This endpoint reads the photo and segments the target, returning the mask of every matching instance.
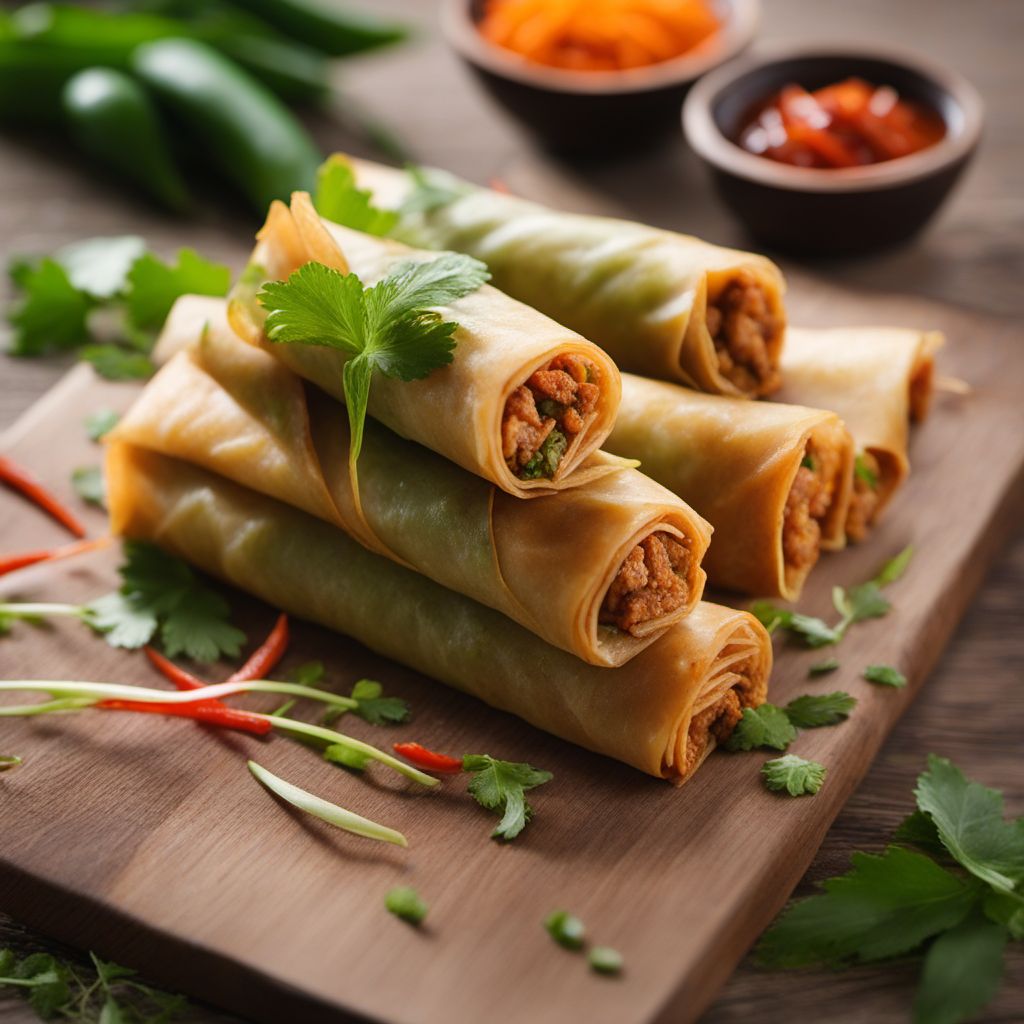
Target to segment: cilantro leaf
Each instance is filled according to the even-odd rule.
[[[501,837],[508,841],[519,835],[532,816],[532,809],[525,798],[525,792],[550,781],[553,777],[552,773],[534,768],[528,764],[504,761],[484,755],[465,755],[463,759],[463,770],[474,774],[467,789],[482,807],[502,813],[502,818],[491,837]]]
[[[382,696],[383,688],[379,682],[364,679],[356,682],[351,692],[351,697],[359,702],[353,712],[371,724],[382,725],[389,723],[399,723],[407,721],[410,715],[410,709],[407,702],[399,698]]]
[[[885,586],[901,578],[909,564],[914,552],[913,546],[908,546],[884,564],[873,581],[879,586]]]
[[[1024,881],[1024,829],[1019,824],[1003,821],[1003,798],[999,792],[971,781],[949,760],[932,755],[928,759],[928,770],[919,777],[915,793],[919,810],[932,818],[940,838],[951,855],[969,872],[997,890],[1011,891]]]
[[[84,423],[87,435],[91,441],[99,441],[116,426],[120,418],[120,414],[107,407],[102,407],[86,417]]]
[[[22,264],[11,272],[15,282],[24,292],[24,297],[9,311],[8,318],[14,330],[10,353],[21,356],[34,356],[77,348],[89,339],[87,316],[93,305],[92,300],[73,285],[66,270],[54,259],[45,257],[36,265]]]
[[[804,695],[796,698],[788,703],[783,710],[794,727],[805,729],[834,725],[847,718],[857,702],[855,698],[843,691],[837,691],[832,693],[820,695]]]
[[[395,887],[388,892],[385,898],[385,907],[392,914],[409,923],[417,926],[423,922],[428,912],[428,908],[426,904],[419,896],[415,889],[408,887]]]
[[[972,1016],[992,999],[998,990],[1002,979],[1004,950],[1007,942],[1007,929],[976,911],[938,937],[927,952],[914,1005],[914,1024],[955,1024]]]
[[[787,967],[874,961],[912,951],[929,938],[961,922],[977,900],[977,890],[924,855],[899,847],[889,847],[880,855],[853,853],[849,873],[823,882],[824,892],[794,903],[761,938],[755,953],[765,966]]]
[[[767,788],[773,791],[786,791],[790,796],[813,795],[820,790],[826,771],[825,767],[819,763],[801,758],[795,755],[787,754],[782,757],[767,761],[762,767],[761,771]]]
[[[128,235],[111,237],[95,237],[65,246],[56,253],[55,258],[64,268],[72,285],[78,290],[98,299],[110,299],[124,291],[127,285],[128,272],[132,266],[145,252],[145,242],[140,236]]]
[[[838,659],[833,657],[811,664],[808,670],[808,675],[813,677],[830,673],[837,670],[840,666]]]
[[[726,749],[733,751],[748,751],[760,747],[768,747],[784,751],[798,734],[785,711],[769,703],[765,703],[755,708],[744,708],[741,718],[726,744]]]
[[[907,684],[907,680],[903,673],[891,666],[877,664],[867,666],[862,673],[864,678],[871,682],[895,688],[904,688]]]
[[[298,666],[289,672],[287,676],[288,681],[302,685],[314,687],[325,677],[325,667],[321,661],[311,661]]]
[[[326,346],[348,354],[341,374],[351,433],[350,458],[353,466],[358,459],[372,378],[375,371],[405,381],[419,380],[452,361],[456,324],[444,321],[439,313],[429,307],[446,305],[477,289],[490,275],[482,263],[464,255],[445,253],[432,260],[400,263],[379,283],[365,289],[356,274],[344,274],[313,261],[293,272],[285,282],[267,282],[256,297],[268,312],[265,328],[271,342]]]
[[[164,617],[160,629],[161,640],[168,658],[183,654],[193,660],[204,663],[216,662],[222,655],[236,657],[245,641],[245,634],[229,623],[229,606],[222,596],[198,585]]]
[[[584,944],[586,928],[582,920],[565,910],[557,910],[550,914],[544,921],[544,927],[557,943],[567,949],[580,950]]]
[[[840,633],[845,633],[849,626],[869,618],[881,617],[887,614],[891,607],[891,603],[882,593],[877,583],[870,581],[845,590],[841,587],[833,588],[833,601],[837,609],[844,618],[837,628]]]
[[[155,372],[155,367],[149,356],[145,353],[128,349],[113,343],[84,345],[79,351],[79,357],[92,365],[98,374],[108,380],[145,380]]]
[[[87,503],[101,508],[105,506],[106,496],[106,489],[102,469],[98,465],[88,467],[79,467],[74,470],[71,478],[73,487],[80,498]]]
[[[456,200],[467,194],[470,190],[467,186],[463,186],[453,178],[449,181],[445,180],[443,175],[436,172],[429,172],[416,165],[408,165],[407,171],[414,185],[400,207],[401,214],[429,213]]]
[[[779,608],[767,600],[754,601],[750,607],[751,613],[771,632],[780,627],[801,636],[808,647],[816,648],[837,643],[841,638],[841,633],[829,626],[822,619]]]
[[[95,630],[104,634],[107,643],[116,648],[136,649],[148,643],[156,631],[158,624],[156,615],[125,594],[115,591],[92,602],[83,609],[83,620]]]
[[[159,329],[177,298],[185,294],[195,294],[211,296],[226,296],[230,286],[230,268],[207,260],[191,249],[184,248],[178,251],[176,265],[167,264],[148,252],[134,262],[127,275],[128,287],[126,302],[129,318],[134,326],[144,329]]]
[[[357,189],[354,172],[348,160],[340,154],[333,154],[318,168],[316,193],[314,204],[317,211],[321,216],[335,223],[376,236],[386,236],[398,221],[398,212],[379,209],[372,205],[372,191]]]

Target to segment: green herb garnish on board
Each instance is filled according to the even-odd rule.
[[[359,457],[371,382],[376,373],[411,383],[452,362],[457,324],[446,320],[430,306],[444,306],[478,289],[490,276],[484,264],[464,255],[446,253],[433,260],[401,263],[377,284],[366,288],[355,274],[344,274],[312,261],[292,273],[286,282],[267,282],[256,297],[268,313],[265,328],[269,339],[276,343],[303,344],[332,348],[348,355],[341,374],[351,433],[350,458],[353,468]]]
[[[842,690],[827,694],[800,696],[789,702],[783,709],[792,726],[801,729],[809,729],[835,725],[846,719],[856,705],[856,699]]]
[[[426,917],[428,912],[427,904],[421,899],[416,890],[410,887],[395,887],[388,892],[385,898],[385,907],[390,913],[411,924],[417,926],[421,924]]]
[[[904,674],[892,666],[876,664],[867,666],[863,673],[863,678],[870,682],[895,688],[904,688],[907,684],[907,680]]]
[[[88,415],[85,419],[84,423],[89,440],[99,441],[116,426],[120,418],[120,414],[110,408],[104,407]]]
[[[553,778],[552,773],[534,768],[528,764],[498,760],[486,754],[463,756],[463,769],[473,774],[468,790],[481,806],[502,814],[501,820],[492,833],[492,837],[499,837],[509,841],[519,835],[532,817],[532,808],[525,798],[525,792],[548,782]]]
[[[588,954],[588,962],[591,968],[597,973],[605,975],[615,975],[621,973],[625,964],[622,955],[616,950],[610,947],[602,946],[594,946]]]
[[[878,855],[854,853],[850,872],[823,882],[823,892],[792,904],[763,936],[755,953],[764,966],[790,968],[818,965],[839,968],[920,954],[924,957],[913,1012],[914,1024],[954,1024],[976,1014],[998,992],[1007,943],[1024,939],[1024,818],[1006,822],[1001,794],[967,779],[951,761],[931,755],[915,791],[918,809],[899,827],[894,844]]]
[[[785,710],[768,703],[755,708],[745,708],[740,719],[726,744],[726,749],[733,751],[748,751],[760,747],[765,747],[783,750],[796,738],[797,733]]]
[[[767,788],[773,791],[785,791],[791,796],[814,795],[821,789],[826,772],[825,766],[789,753],[781,757],[767,761],[762,767],[761,771]]]
[[[585,926],[581,919],[565,910],[556,910],[544,920],[544,926],[555,942],[567,949],[578,950],[582,948],[584,944],[586,932]]]
[[[87,503],[101,508],[105,506],[106,496],[106,488],[102,470],[100,466],[78,467],[72,473],[71,481],[73,487],[80,498]]]
[[[20,296],[8,309],[8,319],[14,329],[10,352],[18,356],[37,356],[74,350],[83,361],[89,362],[100,375],[112,380],[145,378],[155,370],[149,356],[156,334],[175,300],[185,293],[226,296],[230,282],[230,268],[206,260],[190,249],[181,249],[172,265],[145,251],[143,239],[133,236],[88,239],[60,249],[51,257],[35,258],[17,257],[9,267],[12,283]]]

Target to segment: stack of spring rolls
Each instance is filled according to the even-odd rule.
[[[712,587],[795,600],[822,550],[834,550],[866,537],[909,472],[908,427],[927,414],[933,383],[934,355],[943,338],[937,333],[895,328],[786,329],[781,272],[764,257],[714,246],[698,239],[621,220],[559,212],[499,191],[477,188],[437,171],[428,179],[365,161],[352,161],[359,183],[378,205],[400,212],[396,235],[418,246],[461,250],[486,262],[497,286],[590,338],[611,355],[624,373],[622,404],[607,446],[611,452],[639,460],[644,471],[690,504],[716,531],[704,564]],[[770,395],[772,402],[748,401]]]
[[[115,533],[156,542],[214,574],[296,615],[336,628],[390,657],[574,743],[677,783],[685,782],[749,707],[764,701],[772,658],[770,637],[752,615],[702,601],[711,525],[684,500],[636,469],[634,462],[599,451],[621,414],[622,378],[608,353],[572,330],[488,285],[437,310],[456,325],[453,362],[417,382],[374,378],[361,454],[353,466],[341,383],[346,354],[338,350],[269,340],[251,271],[227,304],[186,296],[173,310],[156,351],[166,362],[108,439],[108,499]],[[280,280],[312,260],[373,284],[402,262],[434,260],[438,256],[322,221],[305,194],[296,193],[290,206],[274,203],[252,257],[264,280]]]

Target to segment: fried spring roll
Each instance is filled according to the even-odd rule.
[[[928,413],[933,391],[935,354],[944,341],[942,333],[883,327],[858,327],[826,329],[789,329],[783,363],[785,386],[778,399],[831,410],[844,420],[853,437],[858,451],[853,494],[846,522],[846,536],[855,541],[863,540],[909,472],[908,439],[910,421],[922,421]]]
[[[623,378],[623,400],[616,426],[607,444],[612,452],[640,460],[645,472],[691,505],[712,524],[715,536],[704,561],[710,586],[795,600],[822,548],[835,549],[845,545],[844,529],[852,487],[854,443],[839,417],[832,412],[772,402],[750,402],[700,394],[684,388],[627,374]]]
[[[349,423],[343,406],[296,376],[270,354],[243,342],[215,318],[159,371],[115,429],[112,438],[191,462],[337,525],[369,549],[499,611],[551,643],[597,666],[620,665],[639,653],[697,605],[706,579],[701,564],[711,533],[710,526],[677,497],[633,468],[623,468],[539,501],[523,501],[373,422],[366,424],[356,490],[348,461]],[[194,330],[194,317],[174,321]],[[600,452],[592,460],[612,461]]]
[[[779,268],[762,256],[715,246],[695,238],[623,220],[561,212],[507,194],[471,186],[435,171],[441,184],[440,202],[415,204],[413,180],[408,173],[362,160],[352,160],[360,187],[371,189],[375,202],[391,209],[404,209],[396,233],[415,246],[463,251],[486,262],[496,286],[600,344],[623,370],[684,384],[711,394],[752,397],[770,394],[780,385],[778,367],[785,327],[784,282]]]
[[[120,535],[157,542],[203,569],[292,613],[348,634],[375,651],[513,714],[559,737],[678,784],[687,780],[717,743],[729,735],[744,709],[764,701],[772,657],[770,637],[751,614],[701,602],[692,614],[622,668],[601,670],[549,645],[503,616],[363,548],[336,527],[193,466],[116,441],[108,447],[107,475],[113,528]]]
[[[439,310],[444,319],[457,322],[453,362],[421,380],[408,382],[377,375],[370,391],[368,413],[393,430],[424,445],[518,497],[535,496],[582,483],[604,470],[595,464],[581,468],[587,457],[598,449],[612,427],[620,396],[620,374],[609,356],[591,342],[487,285]],[[342,372],[348,354],[335,348],[270,342],[263,331],[265,312],[255,299],[260,280],[281,280],[308,261],[317,261],[344,273],[355,272],[365,286],[373,285],[402,263],[435,260],[438,254],[415,251],[401,244],[346,229],[319,219],[306,193],[294,193],[291,208],[275,201],[259,236],[250,265],[229,306],[229,318],[239,336],[264,346],[294,371],[343,401]]]

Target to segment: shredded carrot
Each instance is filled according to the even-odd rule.
[[[488,0],[478,27],[482,35],[493,44],[515,52],[533,62],[575,71],[612,71],[648,66],[683,55],[717,32],[721,24],[709,0]]]
[[[5,456],[0,456],[0,481],[17,490],[63,525],[75,536],[81,538],[86,534],[85,528],[75,515],[56,497],[27,471]]]

